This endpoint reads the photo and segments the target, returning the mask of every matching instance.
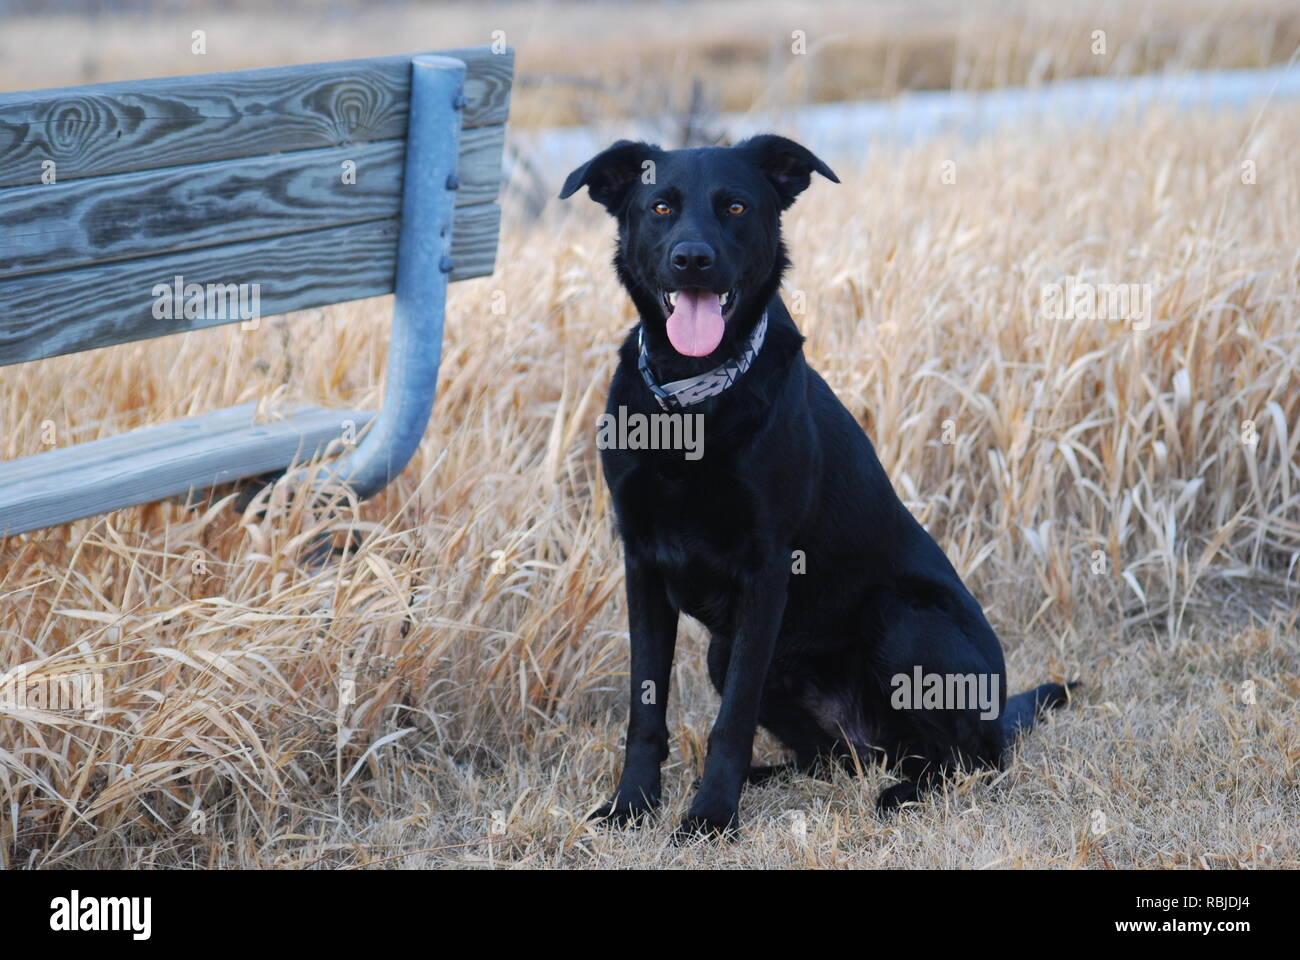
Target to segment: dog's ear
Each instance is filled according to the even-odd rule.
[[[569,174],[559,195],[559,199],[566,199],[584,185],[588,186],[590,197],[605,207],[610,214],[617,214],[629,189],[643,173],[650,156],[657,149],[648,143],[620,140]]]
[[[812,172],[816,171],[836,184],[840,182],[829,166],[803,146],[787,138],[775,135],[766,134],[752,137],[737,145],[736,149],[745,153],[767,177],[777,191],[783,211],[792,205],[797,196],[809,186]]]

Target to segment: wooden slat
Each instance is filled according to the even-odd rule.
[[[204,415],[179,419],[145,429],[128,431],[81,443],[52,449],[15,460],[0,463],[0,488],[6,488],[34,477],[46,476],[92,462],[121,458],[131,452],[140,453],[190,439],[199,435],[238,429],[254,424],[258,403],[249,403],[214,411]]]
[[[452,249],[453,269],[449,278],[452,282],[460,280],[490,275],[494,269],[499,237],[501,210],[497,203],[485,203],[457,209],[455,215]]]
[[[2,288],[6,309],[0,312],[0,365],[14,363],[222,324],[233,320],[214,317],[165,319],[153,317],[155,284],[170,285],[178,274],[187,283],[259,284],[260,313],[267,315],[392,292],[395,269],[397,220],[385,220],[282,237],[59,272],[32,275],[7,281]]]
[[[457,207],[487,203],[497,199],[501,185],[506,127],[502,125],[493,125],[463,131],[460,138],[458,165],[458,175],[460,182],[456,203]]]
[[[0,278],[255,239],[399,216],[405,141],[382,141],[339,148],[305,151],[70,181],[66,183],[0,189]],[[504,127],[494,126],[468,131],[460,151],[458,207],[491,201],[498,192]],[[355,183],[343,183],[343,161],[355,162]]]
[[[410,55],[16,93],[0,94],[0,187],[41,184],[42,161],[55,160],[58,181],[297,150],[317,149],[404,137],[409,112]],[[513,70],[513,51],[494,54],[488,46],[435,51],[467,62],[465,129],[505,123]]]
[[[155,285],[172,285],[177,274],[190,284],[259,284],[260,314],[266,316],[393,292],[395,278],[398,220],[388,219],[252,241],[10,279],[0,285],[0,366],[234,322],[238,317],[155,318]],[[500,211],[495,203],[474,205],[457,211],[452,243],[453,281],[484,275],[493,271]]]
[[[0,191],[0,213],[7,228],[0,235],[0,278],[240,241],[300,231],[394,217],[400,212],[404,140],[307,151],[71,181],[50,186],[29,186]],[[357,162],[356,184],[343,184],[341,163],[347,159]]]
[[[367,411],[331,410],[315,407],[302,409],[289,419],[254,425],[250,414],[239,427],[232,427],[230,410],[131,432],[69,449],[62,461],[51,452],[0,465],[0,536],[16,534],[128,506],[150,502],[281,469],[312,459],[343,434],[347,420],[359,431],[374,415]],[[23,473],[25,479],[10,483],[10,472]],[[177,426],[190,432],[184,439],[174,436]],[[168,442],[161,442],[156,431],[169,431]],[[81,453],[80,461],[68,462],[73,452]]]

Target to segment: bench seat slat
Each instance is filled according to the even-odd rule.
[[[0,94],[0,186],[40,185],[46,159],[55,161],[58,181],[288,151],[337,147],[358,142],[404,138],[409,115],[410,55],[337,62]],[[464,129],[506,123],[514,52],[493,53],[489,47],[474,47],[439,52],[466,62]]]
[[[182,494],[278,470],[313,459],[344,433],[350,420],[358,434],[374,415],[370,412],[306,407],[286,419],[252,425],[250,404],[69,448],[0,464],[0,537]],[[62,462],[58,469],[48,469],[56,453],[79,453],[76,463]],[[188,434],[179,440],[172,429],[181,426]],[[26,478],[10,483],[10,473]],[[169,431],[165,439],[157,432]]]
[[[144,429],[132,430],[74,444],[58,447],[14,460],[0,462],[0,486],[7,487],[26,480],[84,465],[94,459],[112,459],[132,451],[137,452],[186,440],[205,433],[225,432],[254,424],[258,403],[246,403],[205,414],[178,419]],[[303,409],[324,409],[319,407],[304,407]]]

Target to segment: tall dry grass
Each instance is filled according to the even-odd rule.
[[[794,263],[786,298],[803,300],[808,356],[868,429],[896,486],[982,600],[1007,649],[1012,688],[1068,675],[1088,685],[1072,706],[1036,731],[1005,774],[962,781],[936,800],[883,823],[870,810],[885,771],[823,783],[801,779],[747,792],[739,845],[675,850],[666,841],[699,768],[716,700],[704,676],[700,630],[686,627],[675,672],[667,806],[658,824],[633,834],[599,832],[582,820],[618,774],[627,657],[620,562],[592,437],[618,341],[634,318],[607,265],[613,226],[584,198],[548,210],[538,226],[508,220],[495,277],[453,287],[439,399],[424,445],[403,477],[376,501],[328,513],[274,491],[259,513],[154,504],[2,542],[0,554],[0,667],[37,676],[95,671],[104,677],[108,708],[97,718],[0,712],[0,859],[4,866],[282,866],[361,865],[1254,866],[1299,864],[1300,654],[1296,557],[1300,554],[1300,109],[1276,104],[1250,116],[1150,113],[1137,125],[1010,130],[975,144],[951,141],[876,150],[838,186],[818,182],[786,217]],[[248,399],[378,405],[389,303],[377,300],[299,316],[7,368],[0,383],[4,457],[36,453],[51,420],[59,445]],[[1152,285],[1151,326],[1041,317],[1041,287],[1067,276]],[[355,534],[346,556],[316,569],[304,549],[328,529]],[[1254,160],[1255,184],[1242,183],[1243,161]]]
[[[91,17],[20,16],[0,20],[0,91],[321,61],[486,43],[500,37],[518,51],[511,120],[520,125],[566,124],[680,108],[691,102],[698,79],[704,105],[738,111],[801,103],[885,97],[917,89],[978,89],[1039,83],[1078,76],[1124,76],[1161,71],[1261,67],[1287,61],[1300,45],[1300,10],[1292,0],[1150,0],[1138,4],[1109,0],[734,0],[645,0],[556,0],[549,2],[300,3],[158,3],[142,12]],[[192,33],[204,30],[204,54],[193,53]]]

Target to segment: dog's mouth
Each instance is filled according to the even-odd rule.
[[[738,290],[733,289],[719,294],[702,288],[685,288],[678,290],[660,289],[660,298],[667,320],[667,333],[672,346],[682,355],[696,357],[706,356],[716,349],[724,333],[726,320],[734,310],[739,298]]]

